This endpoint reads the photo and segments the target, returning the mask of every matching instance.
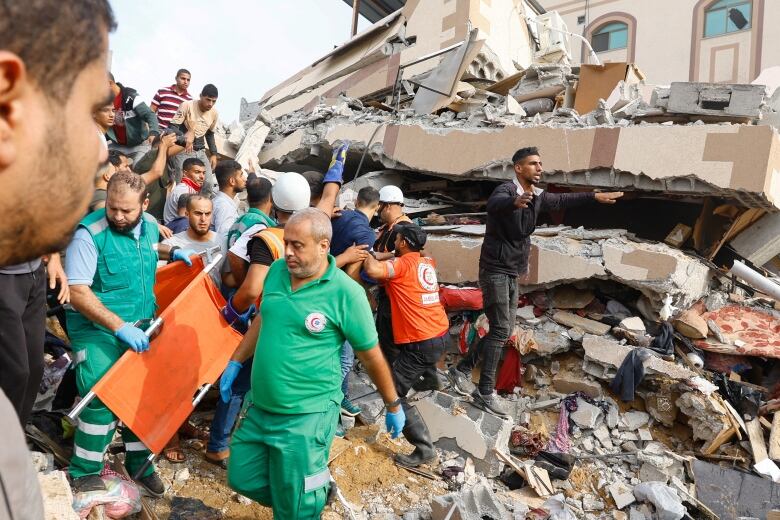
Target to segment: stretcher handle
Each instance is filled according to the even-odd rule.
[[[77,418],[96,396],[96,395],[91,389],[66,416],[71,423],[75,424]],[[144,332],[147,337],[150,337],[163,323],[162,317],[158,317],[151,321],[149,327]]]
[[[151,453],[146,459],[143,464],[133,476],[132,475],[133,480],[139,480],[143,474],[149,467],[153,462],[157,454]]]
[[[204,267],[203,271],[207,273],[208,273],[218,265],[221,260],[223,256],[221,253],[217,253],[219,254],[214,255],[211,261]]]

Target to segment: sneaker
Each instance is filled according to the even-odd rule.
[[[147,476],[140,478],[134,481],[141,487],[141,493],[149,495],[158,498],[163,496],[166,487],[156,471]]]
[[[510,418],[509,414],[503,401],[495,392],[485,395],[481,394],[479,390],[475,389],[471,396],[473,400],[472,403],[476,407],[495,415],[504,418]]]
[[[338,437],[343,438],[345,435],[345,431],[340,421],[335,432],[335,437]]]
[[[105,491],[106,489],[103,479],[98,475],[88,475],[86,476],[77,478],[72,480],[72,486],[75,493],[83,493],[97,491]]]
[[[357,416],[362,412],[361,408],[353,403],[345,397],[341,403],[341,413],[348,416],[353,417]]]
[[[447,370],[446,375],[454,391],[459,394],[465,396],[470,396],[475,391],[476,387],[469,379],[468,375],[460,371],[454,366],[452,366]]]

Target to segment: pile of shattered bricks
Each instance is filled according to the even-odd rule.
[[[623,186],[620,168],[602,168],[579,174],[552,169],[543,180],[545,188],[556,192],[603,187],[626,189],[626,196],[614,206],[580,208],[542,218],[533,236],[529,272],[521,277],[515,327],[500,368],[497,389],[511,408],[511,418],[503,419],[479,410],[450,390],[442,374],[489,330],[477,283],[479,250],[485,230],[485,201],[499,181],[511,179],[510,153],[501,161],[457,177],[448,167],[459,160],[459,150],[453,148],[445,166],[424,168],[437,161],[425,156],[412,166],[400,147],[415,144],[399,140],[392,151],[384,134],[388,127],[415,128],[425,135],[442,136],[455,129],[472,136],[482,133],[486,148],[510,129],[595,129],[606,133],[637,127],[695,128],[703,125],[745,128],[777,125],[780,108],[780,88],[772,95],[763,84],[726,85],[680,82],[648,89],[637,66],[622,63],[621,77],[580,114],[575,107],[589,89],[586,67],[538,63],[499,82],[456,81],[446,104],[430,112],[414,103],[422,91],[404,83],[383,98],[359,99],[338,95],[272,118],[259,103],[243,105],[241,120],[219,129],[219,143],[224,155],[260,164],[259,173],[273,180],[279,171],[321,169],[338,139],[358,134],[350,149],[340,204],[348,208],[362,186],[398,185],[406,196],[405,211],[430,234],[425,252],[437,261],[441,295],[451,322],[447,353],[439,362],[440,388],[417,391],[411,396],[431,431],[440,458],[418,470],[415,478],[445,483],[405,512],[388,507],[393,497],[366,493],[350,512],[331,506],[346,518],[461,519],[592,519],[771,518],[780,503],[780,377],[780,286],[776,275],[780,262],[780,212],[767,196],[682,176],[666,183],[634,173]],[[350,398],[363,409],[356,422],[381,425],[382,401],[359,364],[350,375]],[[559,151],[539,146],[543,161],[554,162]],[[506,150],[539,143],[511,143]],[[613,184],[606,186],[596,176],[607,175]],[[777,133],[769,128],[769,139],[777,143]],[[62,371],[52,363],[46,374]]]

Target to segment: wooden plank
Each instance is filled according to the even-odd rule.
[[[761,426],[758,418],[754,418],[754,419],[746,423],[748,436],[750,442],[752,453],[753,453],[754,463],[758,463],[769,457],[768,454]]]
[[[732,436],[736,433],[736,428],[732,427],[724,428],[716,437],[704,445],[701,450],[701,453],[705,455],[710,455],[714,453],[721,445],[729,441]]]
[[[772,426],[769,441],[769,457],[775,460],[780,460],[780,412],[775,412],[773,416]]]
[[[759,417],[759,421],[762,427],[763,426],[767,431],[771,431],[772,427],[772,423],[764,417]]]

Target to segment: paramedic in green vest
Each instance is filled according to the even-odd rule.
[[[136,321],[154,319],[156,308],[154,292],[155,274],[158,259],[184,262],[191,266],[191,251],[159,244],[159,230],[156,220],[144,211],[149,204],[145,183],[140,176],[129,173],[116,173],[108,182],[106,206],[89,214],[81,221],[67,250],[66,272],[72,274],[69,280],[72,310],[67,312],[68,333],[73,347],[78,393],[83,397],[128,349],[140,354],[149,349],[149,340]],[[103,490],[105,485],[100,477],[105,452],[114,435],[118,418],[99,400],[95,398],[78,418],[73,454],[69,470],[76,492]],[[144,463],[150,452],[129,429],[123,428],[122,435],[126,450],[126,468],[133,476]],[[136,482],[150,494],[158,497],[164,493],[164,484],[151,464]]]
[[[267,228],[274,228],[278,222],[270,216],[273,210],[273,204],[271,195],[272,185],[268,179],[260,177],[255,177],[251,172],[246,184],[247,201],[249,208],[247,212],[238,218],[228,231],[227,238],[227,250],[235,248],[232,254],[228,253],[228,263],[231,274],[231,287],[239,287],[246,276],[249,261],[247,247],[248,243],[252,236]]]
[[[250,401],[242,421],[233,436],[228,467],[228,483],[235,491],[273,509],[274,519],[319,519],[332,481],[327,466],[330,445],[337,427],[342,399],[340,354],[344,341],[349,341],[386,404],[386,428],[395,439],[403,430],[405,419],[389,368],[379,347],[370,308],[363,288],[336,265],[336,260],[329,252],[332,231],[329,216],[318,208],[305,208],[293,214],[284,227],[284,258],[272,263],[265,278],[262,303],[252,328],[258,334],[246,334],[224,372],[220,384],[221,393],[229,390],[244,361],[253,355]]]

